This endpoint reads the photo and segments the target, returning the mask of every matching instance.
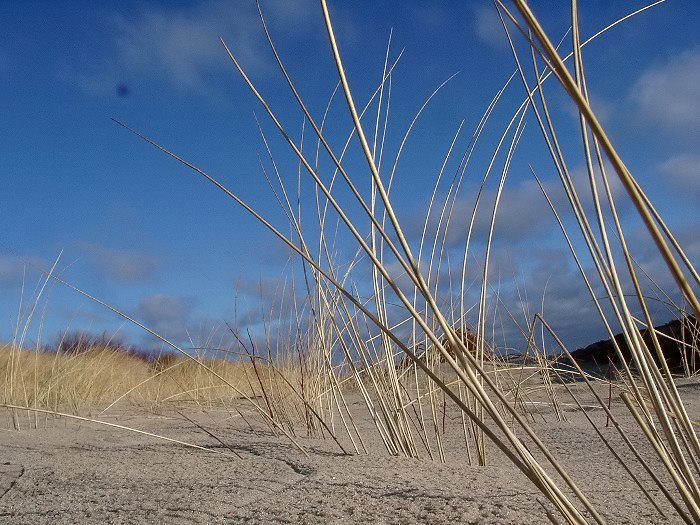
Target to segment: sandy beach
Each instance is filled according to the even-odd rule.
[[[347,398],[362,428],[366,453],[344,455],[332,438],[296,435],[307,456],[282,435],[276,435],[256,418],[249,405],[241,403],[240,413],[190,408],[182,412],[154,412],[136,408],[122,409],[100,419],[206,447],[205,451],[119,429],[62,418],[38,416],[38,428],[28,428],[28,419],[19,418],[25,429],[12,431],[9,416],[0,435],[0,520],[4,523],[499,523],[549,523],[545,509],[557,514],[529,480],[492,446],[488,446],[488,465],[483,468],[468,462],[459,414],[447,412],[445,434],[445,462],[429,458],[424,448],[420,459],[390,456],[375,433],[358,396],[352,394]],[[668,517],[664,520],[604,446],[582,411],[566,400],[562,386],[558,384],[566,421],[557,421],[546,401],[531,400],[533,427],[609,523],[678,523],[678,519],[648,475],[632,460],[640,480]],[[619,397],[611,407],[620,425],[658,473],[662,472]],[[586,411],[603,435],[628,459],[634,459],[612,426],[607,427],[603,410],[591,408]],[[691,418],[697,420],[700,413],[700,382],[697,378],[678,381]],[[343,446],[351,450],[351,442],[341,439]],[[227,447],[208,434],[216,435]]]

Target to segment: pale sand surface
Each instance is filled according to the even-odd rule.
[[[39,429],[31,429],[9,430],[9,418],[0,431],[0,523],[395,523],[550,523],[536,499],[543,500],[532,484],[491,445],[486,468],[468,464],[456,412],[446,417],[446,464],[425,458],[411,459],[390,456],[378,439],[355,393],[348,398],[362,428],[368,454],[343,455],[333,440],[298,435],[299,442],[310,453],[308,458],[283,436],[275,436],[256,418],[252,429],[237,415],[191,408],[185,413],[234,449],[243,459],[194,449],[121,430],[64,419],[39,419]],[[678,517],[664,521],[603,446],[581,412],[567,406],[565,422],[557,422],[547,405],[532,405],[543,413],[536,416],[533,425],[609,523],[679,523]],[[229,452],[210,436],[174,412],[161,415],[133,407],[102,419],[179,439],[223,452]],[[700,419],[700,381],[683,380],[680,387],[692,419]],[[618,400],[612,407],[634,442],[645,450],[649,448]],[[605,428],[605,415],[598,409],[588,413],[613,444],[622,442],[612,427]],[[659,492],[644,473],[644,486],[657,497]],[[656,498],[666,512],[672,513],[662,496]],[[654,470],[662,472],[657,460],[652,459]],[[631,457],[629,450],[620,448],[626,459]],[[241,411],[252,416],[250,407]],[[350,448],[347,437],[341,441]]]

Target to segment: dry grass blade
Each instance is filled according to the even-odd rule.
[[[12,409],[46,414],[106,426],[139,434],[182,445],[188,447],[219,454],[223,456],[234,458],[241,458],[238,454],[232,455],[217,449],[208,448],[149,432],[126,426],[91,418],[83,417],[77,415],[48,410],[22,406],[5,404],[0,404],[1,407]]]
[[[522,0],[513,0],[516,6],[542,47],[543,52],[550,61],[550,67],[574,101],[585,118],[588,125],[601,145],[645,224],[652,238],[686,300],[694,311],[696,316],[700,318],[700,303],[693,290],[689,285],[647,207],[638,186],[620,157],[582,92],[578,88],[574,80],[540,24],[526,3]],[[505,8],[499,0],[500,5]]]
[[[684,499],[693,517],[700,518],[697,505],[692,500],[700,498],[700,493],[688,463],[688,458],[698,470],[697,456],[700,451],[697,438],[675,386],[655,332],[650,330],[652,343],[665,374],[665,380],[653,364],[652,356],[633,323],[614,263],[598,198],[592,162],[591,146],[588,141],[588,128],[593,133],[596,158],[605,188],[605,194],[610,204],[617,235],[630,277],[647,326],[651,327],[652,323],[616,211],[606,176],[600,148],[604,150],[625,187],[685,298],[697,313],[697,299],[656,227],[649,211],[648,200],[623,164],[589,106],[587,99],[585,79],[580,51],[576,1],[572,2],[572,32],[576,80],[567,71],[561,59],[532,13],[522,1],[516,1],[516,6],[542,48],[537,50],[579,108],[583,144],[597,220],[604,247],[603,253],[596,245],[590,227],[574,193],[571,202],[580,210],[577,219],[582,231],[586,236],[594,259],[603,284],[611,279],[619,309],[614,309],[622,328],[636,366],[640,370],[644,388],[652,397],[652,408],[660,423],[668,448],[659,445],[660,436],[650,430],[646,433]],[[617,348],[638,401],[642,399],[640,388],[627,367],[625,360]],[[667,415],[669,410],[680,415],[675,429]],[[650,429],[651,414],[642,403],[646,428]],[[500,7],[525,35],[522,28],[500,1]],[[555,136],[548,114],[547,120],[551,134]],[[535,42],[526,35],[534,51]],[[685,256],[681,250],[677,250],[685,262]],[[561,172],[557,159],[552,152],[553,158]],[[694,494],[689,500],[687,494]]]
[[[282,432],[301,452],[308,456],[308,452],[296,441],[292,435],[275,420],[269,417],[266,411],[256,403],[252,398],[237,387],[220,374],[204,363],[186,352],[178,346],[151,329],[126,314],[67,282],[55,276],[53,278],[65,286],[84,296],[94,302],[101,305],[121,317],[125,319],[156,338],[178,352],[186,358],[192,361],[212,375],[220,380],[245,399],[260,413],[261,413],[270,424]]]

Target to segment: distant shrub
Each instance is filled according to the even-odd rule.
[[[180,357],[172,353],[161,353],[151,361],[151,369],[155,372],[161,372],[165,370],[173,365],[182,359]]]
[[[80,331],[82,332],[75,332],[67,333],[60,337],[54,348],[57,353],[68,355],[76,355],[83,354],[92,350],[108,350],[124,354],[130,357],[146,362],[152,361],[152,354],[146,350],[138,349],[131,345],[126,344],[114,334],[109,334],[106,330],[98,335]]]

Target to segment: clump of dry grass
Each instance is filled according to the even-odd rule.
[[[131,388],[148,377],[148,365],[143,361],[123,352],[106,347],[92,347],[76,354],[66,354],[51,352],[18,349],[9,344],[0,349],[0,372],[5,378],[4,402],[44,408],[61,409],[71,408],[75,410],[85,407],[102,405],[109,402],[122,393],[124,388]],[[13,383],[12,391],[7,387]]]
[[[271,396],[286,396],[287,385],[280,382],[278,375],[264,363],[257,364],[254,370],[252,363],[234,362],[224,359],[200,359],[210,370],[205,370],[198,362],[169,353],[150,360],[136,353],[105,345],[85,345],[78,350],[72,346],[70,352],[19,349],[11,344],[0,345],[0,377],[4,377],[4,387],[0,394],[3,404],[74,413],[104,412],[106,408],[137,406],[153,409],[178,408],[187,405],[211,408],[228,406],[245,396],[258,399],[267,393]],[[232,389],[230,385],[235,385],[238,391]]]

